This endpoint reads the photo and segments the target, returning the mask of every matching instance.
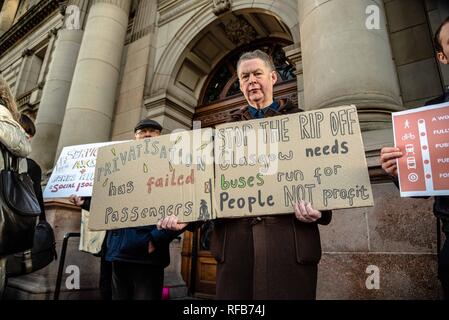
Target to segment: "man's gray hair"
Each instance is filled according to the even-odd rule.
[[[261,59],[270,70],[271,71],[275,71],[276,69],[272,59],[268,54],[258,49],[253,51],[243,53],[240,57],[237,63],[237,72],[239,69],[239,67],[242,62],[248,60],[257,59],[255,58]]]

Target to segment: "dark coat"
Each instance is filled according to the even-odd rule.
[[[215,228],[211,243],[211,251],[217,261],[216,294],[217,299],[316,299],[317,267],[321,257],[321,245],[318,224],[330,224],[332,213],[324,210],[321,218],[315,223],[301,223],[293,214],[233,219],[219,219],[215,221]],[[299,108],[285,100],[280,100],[278,111],[268,110],[264,117],[300,112]],[[236,122],[253,119],[246,106],[233,114],[233,118]]]

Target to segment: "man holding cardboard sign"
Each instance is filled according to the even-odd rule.
[[[321,256],[321,246],[317,224],[328,224],[332,218],[329,210],[334,209],[373,206],[372,193],[356,106],[344,106],[302,112],[288,100],[273,101],[273,87],[277,79],[276,71],[269,57],[260,50],[243,55],[238,64],[240,87],[249,105],[231,114],[234,121],[216,126],[214,144],[214,216],[218,218],[210,249],[218,262],[216,296],[220,299],[314,299],[316,290],[317,266]],[[186,225],[175,223],[193,221],[170,215],[157,223],[159,227],[176,231]]]
[[[331,212],[315,210],[310,204],[302,200],[294,206],[294,215],[271,216],[217,220],[211,244],[211,250],[217,261],[217,285],[216,294],[218,299],[315,299],[316,293],[317,265],[321,256],[321,247],[319,235],[318,224],[328,224],[331,220]],[[277,80],[277,73],[271,58],[264,52],[258,50],[242,54],[237,64],[237,71],[240,83],[240,88],[249,105],[233,113],[233,120],[238,121],[262,118],[299,112],[299,108],[284,100],[277,102],[273,101],[273,87]]]
[[[216,295],[218,299],[316,299],[317,266],[321,256],[321,246],[318,228],[318,224],[328,224],[331,220],[331,212],[315,210],[310,204],[302,200],[294,206],[294,215],[269,216],[233,219],[220,219],[215,222],[215,231],[212,237],[211,250],[217,262],[217,284]],[[271,58],[264,52],[257,50],[242,55],[237,64],[237,72],[240,83],[240,88],[248,103],[246,107],[233,114],[233,120],[240,121],[269,117],[298,112],[299,108],[284,100],[277,102],[273,101],[273,87],[277,80],[277,73]]]
[[[331,211],[320,212],[304,201],[296,202],[291,210],[294,214],[270,216],[274,204],[272,196],[258,192],[258,196],[244,197],[243,186],[255,187],[263,184],[264,174],[258,174],[250,177],[244,177],[227,181],[224,175],[216,179],[224,192],[220,193],[220,213],[228,211],[228,216],[241,217],[234,219],[219,219],[215,221],[215,229],[212,237],[211,251],[217,261],[216,292],[216,299],[316,299],[317,266],[321,256],[321,248],[318,224],[328,225],[331,220]],[[299,108],[288,101],[273,102],[273,87],[277,80],[277,75],[271,58],[264,52],[257,50],[243,54],[237,65],[240,87],[249,105],[232,114],[234,121],[240,121],[270,117],[300,112]],[[186,225],[177,223],[177,218],[172,216],[159,221],[158,227],[176,230]],[[256,205],[268,215],[241,218],[245,212],[250,215]],[[238,199],[231,198],[231,189],[242,197]],[[216,165],[227,166],[221,159],[216,157]],[[257,159],[258,162],[268,164],[269,160],[262,157]],[[246,134],[242,131],[241,138],[246,140]],[[242,130],[236,126],[228,130]],[[216,141],[222,139],[219,131]],[[224,146],[224,152],[229,152],[228,147]]]
[[[153,225],[133,228],[124,228],[113,230],[108,232],[106,251],[106,260],[112,263],[112,298],[115,300],[160,300],[162,296],[162,292],[164,275],[164,268],[170,263],[169,247],[169,243],[181,233],[179,232],[164,230],[159,230]],[[138,123],[134,130],[135,136],[135,140],[140,140],[160,136],[162,129],[161,125],[157,122],[151,119],[145,118]],[[85,207],[85,200],[72,195],[71,200],[74,204]]]

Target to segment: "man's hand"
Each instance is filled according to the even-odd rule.
[[[304,200],[298,201],[300,202],[295,203],[294,208],[296,218],[302,222],[309,223],[315,222],[316,221],[321,218],[322,214],[320,211],[313,209],[310,203],[306,203]]]
[[[153,253],[156,249],[152,242],[153,241],[149,241],[148,246],[148,252],[149,254]]]
[[[403,155],[399,148],[393,147],[385,147],[381,149],[380,163],[381,162],[382,167],[385,172],[395,177],[397,177],[398,176],[397,171],[397,159],[401,157]]]
[[[80,207],[84,204],[85,200],[78,196],[74,194],[73,194],[69,197],[69,201],[75,205]]]
[[[169,216],[162,219],[157,222],[157,227],[160,231],[160,229],[165,229],[173,231],[179,231],[186,227],[187,225],[187,223],[178,223],[178,218],[175,216]]]

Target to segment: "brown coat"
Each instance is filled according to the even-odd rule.
[[[220,219],[215,221],[215,227],[211,243],[211,251],[217,261],[216,294],[217,299],[316,299],[317,265],[321,257],[321,246],[319,232],[317,223],[302,223],[295,218],[294,214],[233,219]],[[285,100],[280,100],[280,109],[276,112],[270,109],[264,116],[268,117],[301,111],[297,107]],[[233,116],[234,121],[242,121],[252,119],[247,106],[237,111]],[[331,223],[331,211],[325,211],[318,223],[323,224]]]

